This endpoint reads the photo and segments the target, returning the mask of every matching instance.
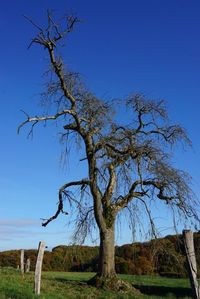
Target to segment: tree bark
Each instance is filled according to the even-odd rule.
[[[200,289],[198,284],[197,275],[197,268],[195,252],[194,247],[193,232],[189,230],[184,230],[183,233],[184,242],[186,254],[187,261],[188,267],[188,272],[190,280],[193,296],[194,299],[199,299],[200,297]]]
[[[100,247],[99,270],[96,276],[89,280],[88,283],[96,287],[115,291],[131,291],[131,292],[139,294],[139,290],[138,292],[130,283],[124,281],[117,277],[117,275],[115,269],[115,248],[114,243],[115,239],[114,228],[114,224],[111,226],[103,230],[100,229]]]
[[[115,265],[115,258],[114,235],[114,225],[110,228],[105,229],[107,230],[101,231],[100,232],[100,252],[99,271],[99,276],[107,278],[111,278],[115,276],[116,276]]]

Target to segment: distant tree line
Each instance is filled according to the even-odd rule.
[[[184,277],[187,275],[185,254],[182,240],[182,236],[166,236],[165,238],[152,240],[148,242],[140,243],[128,244],[121,246],[115,246],[115,252],[116,256],[115,263],[117,273],[140,275],[150,274],[153,275],[160,275],[172,277]],[[52,249],[52,252],[46,251],[44,256],[43,267],[43,271],[50,271],[95,272],[98,270],[98,247],[82,246],[75,245],[73,246],[59,246]],[[12,250],[8,251],[0,252],[0,267],[7,267],[9,266],[17,268],[20,260],[20,250]],[[198,270],[200,270],[200,233],[195,233],[194,235],[195,249],[197,257]],[[31,270],[34,270],[37,252],[36,250],[25,250],[25,260],[30,257],[31,263]]]

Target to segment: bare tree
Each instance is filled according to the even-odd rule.
[[[147,99],[143,94],[133,94],[116,104],[112,101],[105,102],[87,89],[81,79],[80,75],[68,69],[58,51],[61,42],[73,30],[75,25],[79,20],[73,16],[69,16],[63,19],[63,23],[56,23],[48,11],[48,26],[44,29],[36,24],[30,19],[28,20],[38,29],[38,34],[32,39],[31,44],[37,44],[47,51],[51,68],[51,80],[47,85],[46,91],[42,94],[43,102],[51,101],[53,113],[32,117],[25,113],[26,119],[19,125],[18,132],[26,123],[31,125],[29,135],[33,130],[34,126],[41,122],[55,121],[63,128],[62,138],[67,147],[69,137],[78,138],[82,146],[83,160],[87,165],[88,173],[86,178],[80,178],[76,181],[65,183],[59,190],[58,196],[59,200],[57,210],[53,216],[45,220],[42,225],[45,226],[58,217],[60,213],[69,214],[64,211],[64,207],[75,206],[78,212],[77,225],[75,235],[80,236],[84,239],[90,229],[91,222],[94,218],[100,234],[100,248],[99,269],[98,273],[92,281],[98,286],[107,285],[111,287],[119,288],[123,285],[116,277],[114,257],[115,227],[116,216],[125,208],[130,209],[132,203],[137,201],[144,205],[152,226],[154,225],[149,206],[150,201],[157,199],[174,208],[178,208],[186,216],[198,218],[194,206],[193,194],[189,186],[190,178],[185,172],[176,169],[170,165],[170,149],[179,142],[190,143],[185,131],[180,125],[170,125],[168,118],[164,100],[156,101]],[[121,105],[127,105],[127,117],[122,121],[114,114],[115,106],[119,107]],[[80,198],[77,197],[77,187],[80,191]]]

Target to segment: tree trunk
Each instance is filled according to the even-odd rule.
[[[112,227],[100,232],[100,244],[99,267],[99,271],[98,275],[102,277],[109,278],[115,277],[116,276],[115,265],[115,256],[114,237],[114,226],[112,226]]]
[[[96,276],[91,279],[88,283],[99,288],[101,288],[116,291],[130,291],[138,294],[139,292],[129,283],[122,280],[117,277],[115,269],[115,248],[114,244],[115,240],[114,227],[114,223],[112,226],[103,230],[100,230],[100,238],[99,261],[99,270]]]
[[[100,238],[99,259],[99,267],[97,275],[90,280],[89,283],[99,288],[101,288],[113,290],[119,289],[118,284],[122,285],[121,284],[121,280],[118,279],[116,274],[115,267],[115,257],[114,236],[114,225],[112,225],[112,226],[108,228],[100,229]]]

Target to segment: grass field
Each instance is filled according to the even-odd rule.
[[[77,298],[97,298],[101,299],[106,298],[117,298],[121,299],[138,298],[136,299],[151,298],[191,298],[191,293],[188,280],[184,279],[179,279],[165,278],[157,276],[144,276],[118,275],[123,279],[132,283],[137,288],[140,290],[141,294],[136,296],[130,293],[118,293],[101,290],[88,286],[86,282],[95,274],[93,273],[75,273],[53,272],[43,272],[42,277],[41,294],[39,298],[42,299],[64,299],[68,298],[72,299]],[[34,299],[39,297],[33,294],[33,284],[34,278],[32,273],[26,274],[23,278],[17,270],[2,268],[0,271],[0,299]]]

